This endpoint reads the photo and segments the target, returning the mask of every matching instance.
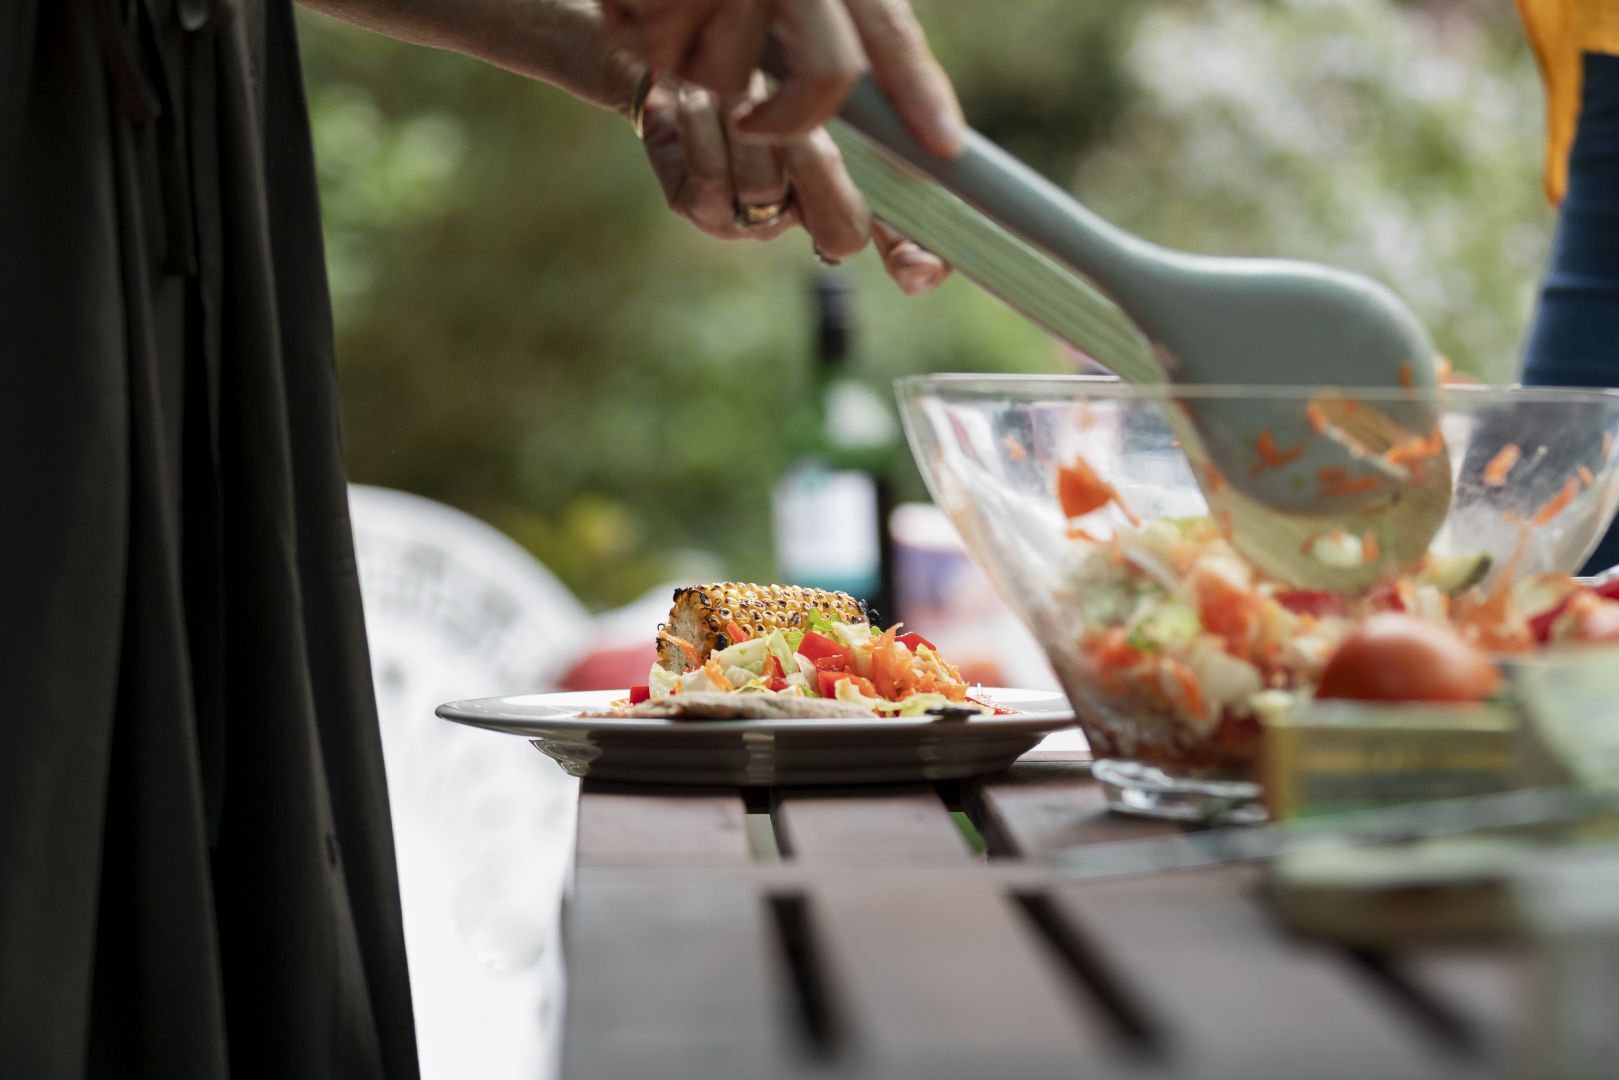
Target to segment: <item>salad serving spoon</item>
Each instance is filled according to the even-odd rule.
[[[1112,225],[974,130],[966,132],[964,152],[950,162],[934,157],[915,142],[869,75],[852,92],[833,127],[848,170],[875,214],[1029,318],[1132,383],[1208,386],[1169,415],[1213,512],[1228,519],[1235,545],[1263,571],[1298,586],[1354,591],[1422,558],[1449,510],[1451,466],[1437,427],[1435,349],[1419,321],[1389,289],[1356,274],[1298,261],[1192,255],[1157,246]],[[1329,535],[1368,538],[1357,558],[1322,560],[1313,539]],[[1264,386],[1323,385],[1319,406],[1304,407],[1296,396],[1264,394]]]

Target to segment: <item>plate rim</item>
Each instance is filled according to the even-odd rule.
[[[1078,725],[1078,717],[1062,691],[987,686],[976,689],[992,701],[1001,694],[1035,694],[1064,704],[1062,708],[1043,712],[980,716],[959,720],[941,720],[936,717],[833,717],[702,720],[632,717],[586,717],[578,715],[526,716],[508,704],[523,699],[601,694],[605,703],[628,695],[628,690],[569,691],[546,694],[504,695],[451,701],[440,704],[433,712],[442,719],[475,727],[531,737],[549,732],[601,731],[630,733],[679,732],[720,734],[727,733],[803,733],[888,734],[925,728],[936,731],[973,732],[986,735],[1036,730],[1054,731]]]

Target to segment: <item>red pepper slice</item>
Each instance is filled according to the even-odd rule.
[[[631,705],[636,704],[650,700],[650,689],[648,685],[637,685],[629,687],[629,701]]]
[[[850,652],[840,642],[811,631],[806,631],[796,651],[814,662],[823,658],[835,656],[841,657],[846,667],[848,662]]]
[[[915,632],[908,632],[898,636],[896,640],[904,644],[915,654],[919,646],[924,645],[937,652],[936,646],[930,641]]]

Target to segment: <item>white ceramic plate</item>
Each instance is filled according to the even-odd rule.
[[[580,716],[582,712],[601,711],[627,696],[627,691],[575,692],[480,699],[445,703],[436,710],[439,717],[481,728],[524,736],[573,775],[601,780],[671,784],[763,786],[868,783],[954,779],[1004,770],[1049,734],[1072,727],[1077,722],[1065,696],[1055,692],[982,687],[981,698],[1016,713],[959,720],[928,718],[838,718],[698,721]]]

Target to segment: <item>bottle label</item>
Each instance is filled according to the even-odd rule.
[[[776,488],[773,501],[775,544],[778,565],[783,583],[845,591],[862,600],[870,597],[880,585],[880,542],[876,485],[869,475],[855,470],[829,470],[814,464],[801,463],[789,469]]]

